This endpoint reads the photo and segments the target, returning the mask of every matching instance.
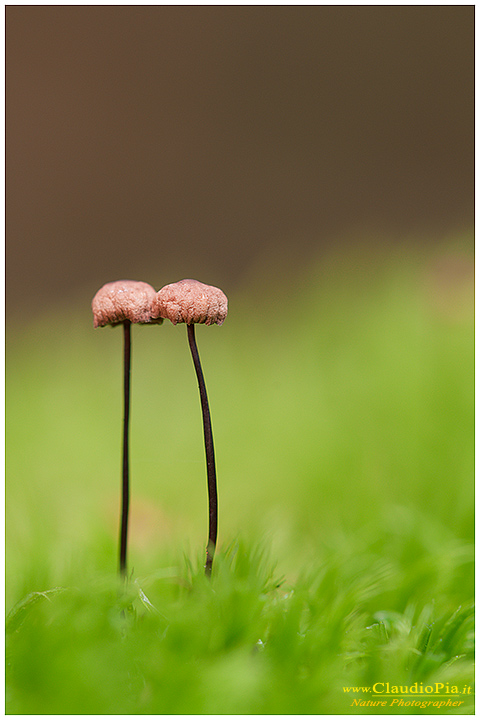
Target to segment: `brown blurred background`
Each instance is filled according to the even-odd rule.
[[[7,6],[7,312],[10,319],[44,310],[52,301],[87,302],[102,283],[122,277],[146,280],[158,288],[165,283],[193,276],[228,290],[242,282],[259,263],[284,258],[300,267],[346,237],[364,242],[369,233],[394,244],[413,237],[425,242],[443,242],[448,234],[473,228],[474,6],[89,6]]]

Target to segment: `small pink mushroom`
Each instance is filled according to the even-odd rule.
[[[92,309],[95,328],[110,325],[123,324],[124,348],[124,406],[123,439],[122,500],[120,527],[119,556],[119,569],[121,576],[126,579],[129,500],[129,426],[130,402],[131,335],[131,324],[148,323],[154,322],[158,324],[164,321],[159,318],[152,320],[150,312],[152,303],[156,295],[154,288],[145,282],[126,280],[120,280],[105,284],[95,295],[92,301]]]
[[[226,296],[219,288],[205,284],[193,279],[186,279],[164,286],[157,294],[152,303],[151,312],[152,318],[168,318],[173,324],[182,323],[190,324],[195,323],[203,323],[207,325],[216,324],[221,325],[225,320],[228,309],[228,301]]]
[[[216,473],[212,427],[206,387],[195,337],[195,324],[200,323],[221,325],[225,320],[228,309],[228,299],[219,288],[205,284],[193,279],[185,279],[178,282],[167,285],[158,292],[152,304],[151,314],[152,318],[168,318],[173,324],[186,323],[188,339],[199,387],[202,410],[207,471],[207,481],[209,508],[209,529],[206,556],[205,572],[207,576],[211,575],[214,555],[216,546],[218,521]]]
[[[133,323],[152,323],[151,312],[151,307],[156,294],[154,288],[146,282],[127,280],[120,280],[105,284],[96,294],[92,301],[92,307],[94,319],[94,327],[119,324],[127,320]],[[162,319],[155,319],[158,324]]]

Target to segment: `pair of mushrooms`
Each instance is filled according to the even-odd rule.
[[[189,344],[198,381],[202,409],[207,469],[207,477],[209,508],[209,532],[206,553],[205,573],[209,577],[211,573],[217,537],[217,490],[213,438],[207,393],[195,337],[195,323],[214,324],[222,325],[226,317],[228,308],[227,296],[219,289],[191,279],[187,279],[167,285],[157,292],[147,283],[128,280],[107,283],[93,296],[92,307],[95,327],[124,324],[124,402],[122,500],[120,531],[119,566],[120,573],[125,579],[127,572],[127,543],[129,500],[129,433],[131,342],[131,324],[160,324],[168,318],[173,324],[186,323]]]

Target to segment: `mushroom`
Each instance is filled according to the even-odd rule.
[[[198,381],[202,409],[206,458],[209,511],[209,531],[206,552],[205,572],[207,576],[211,575],[214,554],[216,546],[218,519],[216,475],[213,438],[210,413],[205,383],[195,337],[195,323],[216,324],[221,325],[225,320],[228,309],[228,299],[220,289],[192,279],[186,279],[167,285],[158,292],[152,304],[151,317],[169,319],[173,324],[186,323],[189,344]]]
[[[129,431],[130,397],[131,339],[131,324],[162,323],[161,319],[152,320],[150,313],[152,301],[155,297],[155,289],[147,283],[128,280],[121,280],[106,284],[97,292],[92,301],[93,320],[94,328],[109,325],[113,326],[123,324],[124,344],[124,399],[122,497],[119,550],[119,572],[122,577],[126,577],[126,568],[129,501]]]

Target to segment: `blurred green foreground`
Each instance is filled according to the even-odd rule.
[[[7,714],[258,714],[463,713],[472,711],[473,375],[473,259],[468,242],[455,242],[435,251],[405,249],[332,255],[299,277],[290,277],[283,267],[262,268],[240,292],[229,294],[229,316],[222,327],[197,327],[197,338],[211,406],[219,487],[219,546],[212,584],[203,579],[202,565],[207,529],[206,481],[200,403],[184,325],[132,327],[131,519],[128,563],[133,576],[127,596],[119,595],[116,583],[122,408],[122,334],[120,328],[93,329],[88,296],[82,307],[56,310],[7,331],[7,613],[10,609],[7,640]],[[454,698],[461,705],[407,705],[367,706],[374,683],[395,685],[432,684],[439,702]],[[180,278],[161,277],[158,286]]]

